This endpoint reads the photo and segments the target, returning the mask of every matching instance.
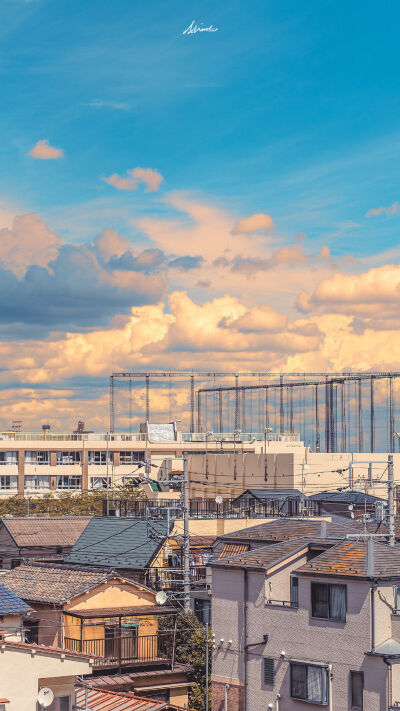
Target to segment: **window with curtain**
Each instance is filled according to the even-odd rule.
[[[338,584],[315,583],[311,583],[311,591],[312,617],[323,619],[328,619],[338,621],[345,621],[347,609],[347,586]]]
[[[294,576],[293,575],[290,579],[290,602],[293,607],[298,607],[298,578]]]
[[[291,697],[297,699],[307,701],[315,704],[328,705],[328,668],[324,666],[311,665],[293,662],[290,666],[291,668]]]
[[[363,707],[364,676],[364,673],[359,671],[350,671],[351,683],[351,708],[360,711],[362,711]]]

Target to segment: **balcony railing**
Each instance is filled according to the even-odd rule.
[[[155,590],[165,589],[172,590],[182,589],[183,585],[183,571],[181,567],[174,568],[158,567],[146,569],[146,585]],[[196,566],[190,568],[190,578],[191,590],[194,587],[200,588],[206,586],[206,566]]]
[[[156,635],[136,636],[117,636],[107,639],[79,640],[66,637],[64,641],[65,648],[71,651],[80,652],[91,655],[95,658],[94,666],[99,667],[148,662],[166,661],[172,658],[172,635],[160,633]]]

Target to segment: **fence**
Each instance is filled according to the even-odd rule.
[[[97,667],[160,661],[166,661],[171,659],[173,641],[170,633],[160,634],[155,635],[137,636],[137,634],[116,636],[101,639],[83,640],[68,638],[64,638],[64,645],[66,649],[91,655],[95,658],[94,666]]]
[[[320,502],[309,500],[294,496],[284,496],[280,498],[273,498],[262,501],[253,500],[240,502],[230,499],[224,499],[221,504],[217,504],[215,499],[190,499],[189,510],[190,518],[229,518],[233,519],[250,518],[264,518],[281,516],[285,517],[302,516],[319,516],[321,512]],[[183,518],[183,510],[181,504],[170,500],[137,500],[117,499],[109,502],[103,500],[103,515],[139,518],[146,518],[147,514],[152,519],[166,519],[166,512],[168,508],[170,519]]]

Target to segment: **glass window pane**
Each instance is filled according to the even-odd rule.
[[[291,666],[291,697],[306,700],[307,694],[307,669],[306,665],[293,663]]]
[[[307,700],[310,701],[321,704],[327,701],[326,697],[327,693],[326,684],[326,669],[322,667],[308,666],[307,669]]]
[[[312,600],[312,616],[318,618],[329,619],[329,587],[327,584],[313,583],[311,584]]]
[[[362,672],[351,671],[351,707],[354,709],[363,710],[363,698],[364,676]]]
[[[336,620],[345,621],[346,617],[346,586],[342,585],[330,585],[330,617]]]

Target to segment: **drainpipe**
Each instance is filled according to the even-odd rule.
[[[225,685],[224,704],[224,711],[228,711],[228,693],[229,685],[227,682]]]
[[[366,553],[367,561],[367,576],[371,581],[371,591],[370,595],[371,601],[371,652],[375,654],[375,591],[377,587],[377,583],[374,579],[374,553],[375,553],[373,540],[369,539],[367,542],[367,549]]]
[[[392,704],[392,667],[391,663],[388,659],[387,657],[383,657],[383,661],[387,666],[388,670],[387,681],[387,694],[388,708],[391,708]]]
[[[371,652],[375,654],[375,591],[377,588],[377,583],[373,582],[371,586],[371,591],[370,595],[371,599]]]
[[[248,677],[247,670],[247,656],[248,658],[247,649],[247,625],[248,603],[248,572],[246,568],[244,571],[244,711],[247,711],[247,704],[248,698],[247,687],[248,683],[247,678]]]
[[[332,664],[328,664],[328,676],[329,688],[328,692],[329,700],[329,711],[333,711],[333,687],[332,680],[333,676],[332,669]]]

